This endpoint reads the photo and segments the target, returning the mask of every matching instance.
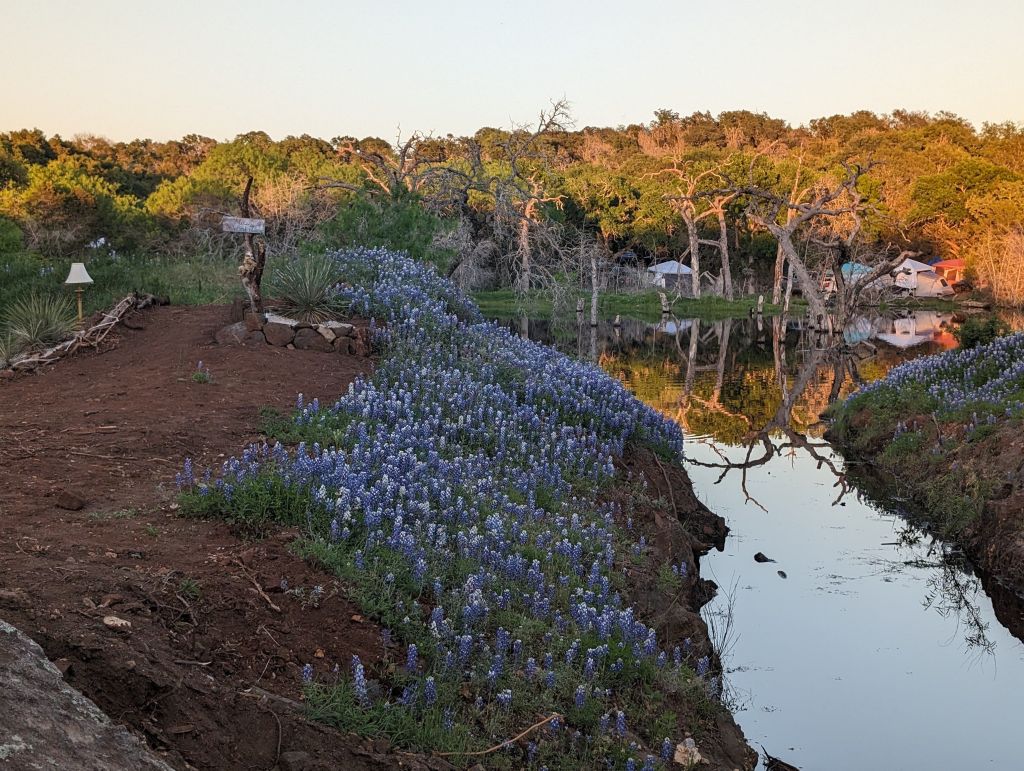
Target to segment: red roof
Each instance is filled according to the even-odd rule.
[[[965,268],[965,263],[964,259],[956,258],[958,259],[949,259],[940,261],[932,264],[932,268]]]

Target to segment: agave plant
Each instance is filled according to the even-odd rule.
[[[17,300],[9,307],[3,318],[10,336],[16,348],[36,348],[54,344],[67,339],[76,327],[76,312],[70,299],[59,295],[41,295],[33,294]]]
[[[338,293],[340,275],[339,266],[335,260],[323,256],[298,259],[278,268],[271,276],[270,288],[279,301],[279,308],[285,315],[307,323],[320,323],[335,317],[343,310],[344,305]]]

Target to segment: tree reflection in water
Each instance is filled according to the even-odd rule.
[[[606,320],[593,327],[584,315],[545,319],[520,318],[506,322],[515,333],[555,346],[572,355],[595,362],[644,401],[677,421],[685,429],[688,443],[704,443],[719,460],[686,459],[688,463],[721,470],[714,484],[737,478],[745,500],[766,511],[747,486],[749,472],[783,456],[795,460],[799,452],[806,453],[834,479],[835,496],[831,505],[841,505],[849,495],[916,521],[858,468],[846,465],[824,438],[824,425],[819,418],[828,406],[865,383],[883,376],[893,366],[915,355],[937,352],[949,344],[949,322],[931,311],[913,317],[914,333],[930,329],[931,340],[910,349],[889,341],[894,324],[906,326],[907,322],[884,317],[856,320],[837,346],[837,338],[806,330],[799,321],[780,317],[707,320],[666,317],[656,324],[624,318],[619,327]],[[941,614],[956,617],[965,643],[974,650],[991,651],[991,642],[977,602],[986,589],[959,556],[934,541],[925,559],[887,561],[882,570],[897,572],[919,568],[931,571],[923,604]],[[906,525],[903,545],[916,547],[927,535],[913,524]],[[740,461],[727,457],[730,448],[742,448]]]

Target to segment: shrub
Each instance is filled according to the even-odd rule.
[[[290,317],[308,323],[319,323],[337,316],[344,308],[338,290],[340,275],[338,264],[333,260],[319,256],[297,259],[277,269],[271,276],[270,289],[280,302],[280,310]]]
[[[436,239],[451,225],[425,209],[414,197],[376,201],[360,197],[340,209],[337,215],[321,227],[325,245],[332,248],[377,247],[404,252],[417,261],[430,263],[443,271],[452,261],[453,251],[437,246]]]
[[[8,333],[17,345],[27,348],[41,347],[58,343],[68,338],[75,329],[77,317],[71,300],[67,297],[49,294],[33,294],[15,301],[6,312],[4,320],[8,329]]]
[[[13,221],[0,217],[0,254],[17,252],[23,248],[23,235],[21,230]]]
[[[999,337],[1009,334],[1011,330],[1008,324],[994,315],[986,318],[976,317],[970,317],[958,328],[953,333],[962,349],[971,349],[981,345],[987,345]]]

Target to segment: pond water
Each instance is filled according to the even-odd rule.
[[[719,595],[704,611],[727,668],[725,695],[749,741],[804,769],[1007,769],[1023,767],[1016,733],[1024,717],[1024,620],[1019,601],[973,575],[954,551],[908,524],[891,502],[877,503],[844,476],[844,463],[824,439],[820,414],[832,401],[908,359],[955,346],[951,314],[921,311],[860,319],[843,332],[855,353],[840,356],[821,349],[813,334],[777,319],[673,320],[658,325],[624,319],[622,326],[523,319],[503,320],[519,333],[598,363],[643,400],[678,421],[687,433],[687,466],[699,497],[732,528],[724,551],[704,557],[700,573],[720,585]],[[758,551],[775,562],[755,562]]]

